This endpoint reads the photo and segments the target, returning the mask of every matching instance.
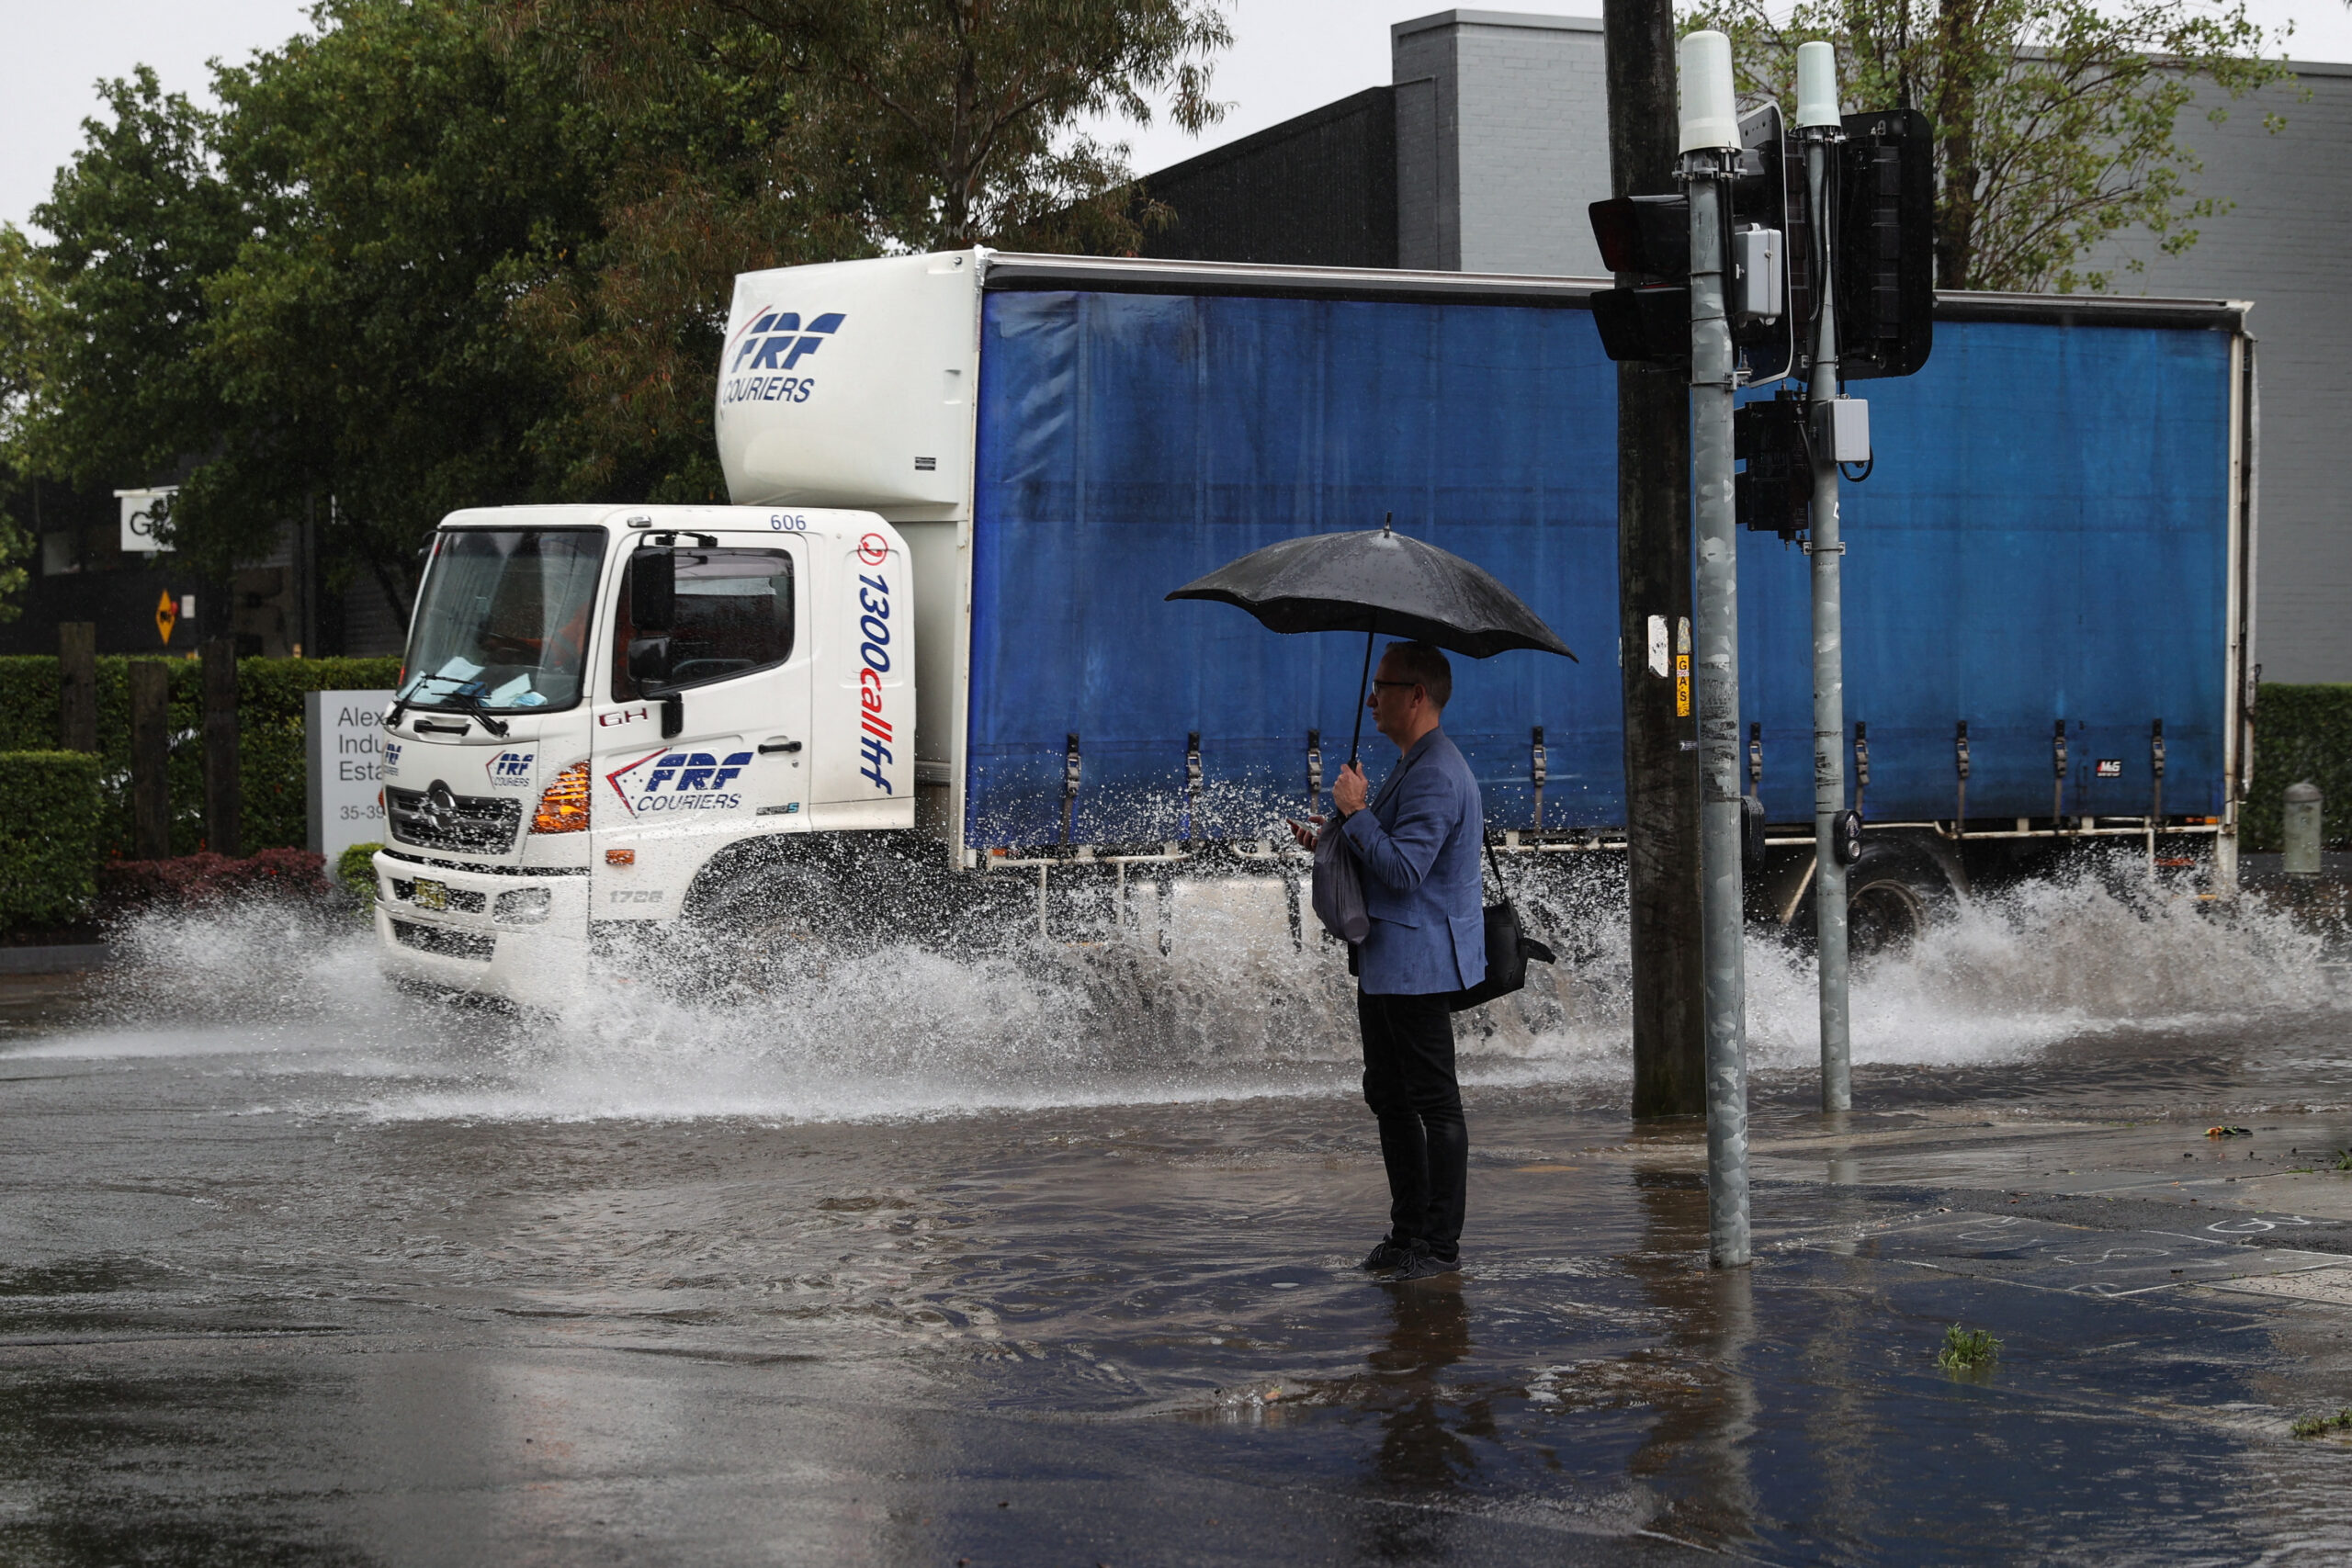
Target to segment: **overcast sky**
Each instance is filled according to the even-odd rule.
[[[26,223],[32,207],[47,196],[55,169],[81,144],[80,119],[94,111],[93,82],[151,63],[167,88],[203,96],[209,86],[209,59],[241,61],[256,50],[272,47],[306,26],[306,0],[0,0],[7,48],[0,64],[0,220]],[[1216,96],[1235,104],[1224,121],[1197,141],[1166,124],[1122,132],[1135,145],[1135,165],[1148,172],[1389,79],[1388,26],[1444,8],[1427,0],[1227,0],[1237,44],[1216,65]],[[2352,61],[2352,13],[2343,0],[2254,0],[2249,10],[2267,27],[2299,24],[2286,51],[2299,60]],[[1598,0],[1489,0],[1490,8],[1597,15]]]

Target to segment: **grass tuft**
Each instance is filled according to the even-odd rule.
[[[1937,1357],[1937,1364],[1948,1371],[1973,1371],[1988,1365],[1997,1359],[1999,1340],[1985,1330],[1969,1330],[1956,1324],[1948,1327],[1942,1348]]]
[[[2352,1431],[2352,1407],[2340,1409],[2334,1416],[2315,1416],[2301,1417],[2293,1422],[2290,1427],[2291,1434],[2298,1438],[2318,1438],[2331,1431]]]

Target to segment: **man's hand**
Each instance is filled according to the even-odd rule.
[[[1317,848],[1318,837],[1315,828],[1295,819],[1285,819],[1299,847],[1311,852]],[[1307,820],[1318,828],[1327,819],[1321,816],[1314,816]]]
[[[1355,762],[1351,762],[1344,765],[1335,781],[1332,789],[1334,804],[1341,813],[1351,815],[1364,808],[1368,800],[1368,786],[1365,775]]]

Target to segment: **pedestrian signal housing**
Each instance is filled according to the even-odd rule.
[[[1783,396],[1744,403],[1734,412],[1734,457],[1747,467],[1734,476],[1735,502],[1738,525],[1748,529],[1776,533],[1784,540],[1793,540],[1808,530],[1814,485],[1807,402]]]

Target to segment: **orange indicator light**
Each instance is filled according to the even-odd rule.
[[[565,769],[545,788],[533,818],[532,829],[535,833],[548,834],[584,830],[590,826],[590,774],[588,763],[583,761]]]

